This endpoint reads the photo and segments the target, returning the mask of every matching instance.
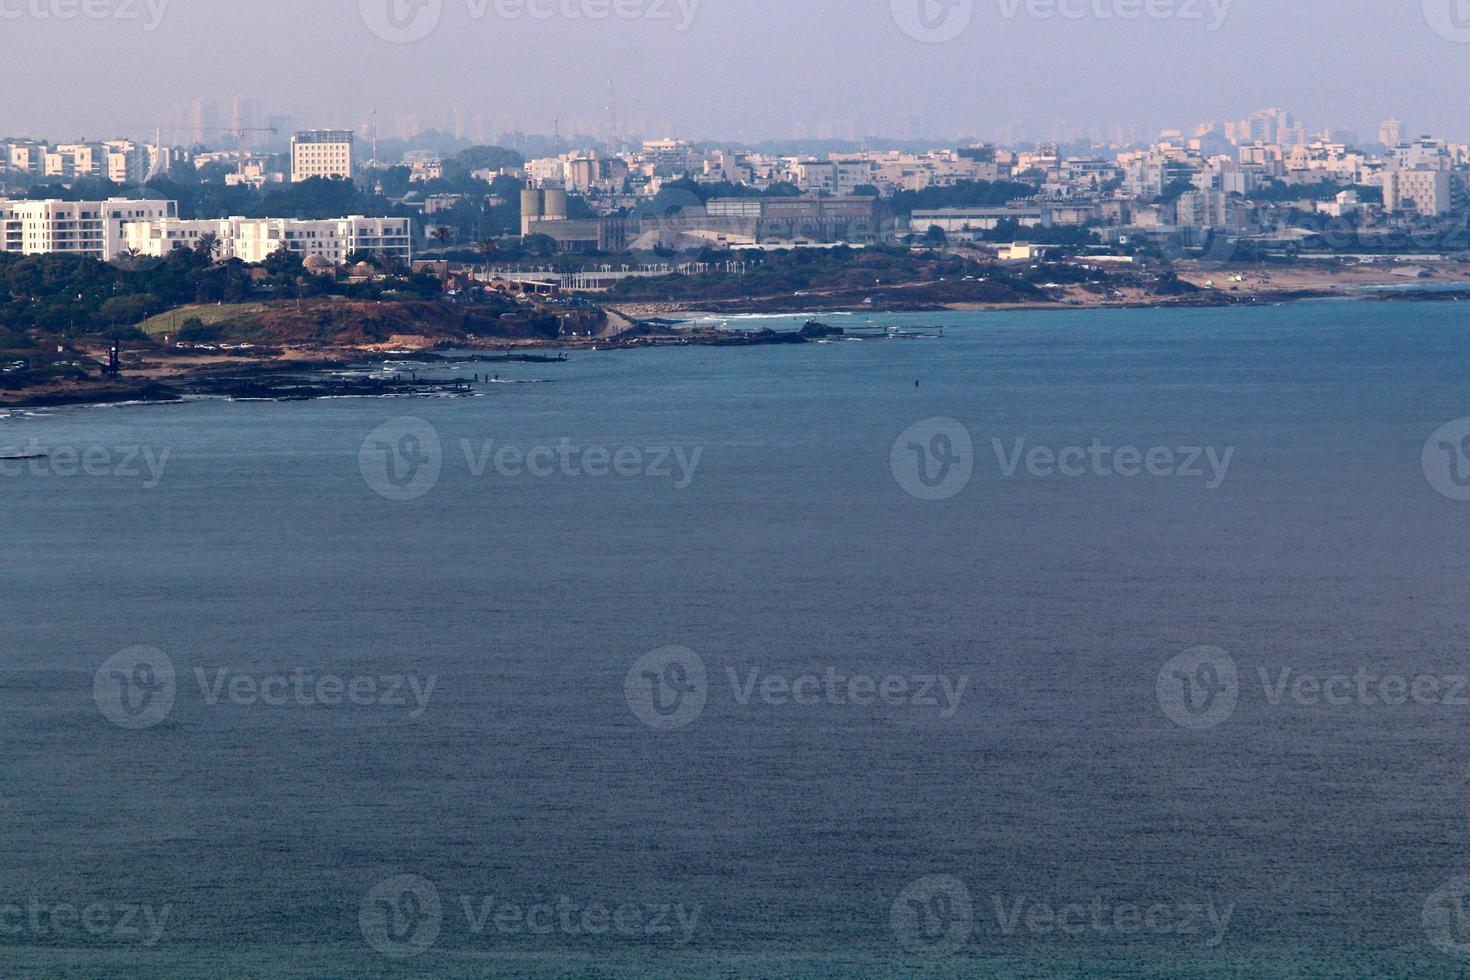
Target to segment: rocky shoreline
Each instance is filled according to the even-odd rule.
[[[691,328],[661,316],[738,314],[802,315],[812,313],[769,298],[719,304],[645,304],[619,314],[635,326],[609,337],[548,340],[491,341],[487,340],[442,341],[425,349],[327,348],[306,345],[259,349],[196,365],[197,353],[148,349],[132,352],[136,362],[127,368],[135,377],[70,379],[0,390],[0,409],[40,408],[128,403],[175,403],[194,397],[288,401],[338,397],[472,396],[475,381],[416,378],[413,366],[431,369],[456,364],[567,363],[570,353],[694,346],[737,348],[802,345],[842,334],[843,330],[811,321],[799,331],[758,330],[738,332],[707,327]],[[1010,305],[920,303],[904,304],[904,313],[967,310],[1049,310],[1168,308],[1217,308],[1270,305],[1314,299],[1347,298],[1381,302],[1470,300],[1470,290],[1390,290],[1348,293],[1338,289],[1300,288],[1240,293],[1206,289],[1166,298]],[[343,377],[332,372],[384,364],[405,364],[408,377]],[[867,305],[821,304],[830,312],[880,312]]]

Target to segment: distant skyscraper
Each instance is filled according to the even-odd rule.
[[[1391,148],[1402,142],[1403,138],[1402,123],[1397,119],[1389,119],[1382,123],[1379,130],[1379,143]]]
[[[237,95],[232,99],[229,128],[235,131],[258,130],[263,126],[261,106],[257,101]],[[247,149],[261,146],[267,141],[262,138],[270,134],[258,132],[244,132],[241,137],[242,143]]]
[[[216,106],[202,99],[196,99],[185,107],[181,127],[188,135],[192,144],[205,144],[212,136],[214,131],[219,128],[219,118]]]

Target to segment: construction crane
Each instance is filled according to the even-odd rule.
[[[238,172],[243,176],[244,169],[246,136],[250,134],[279,134],[279,129],[275,127],[219,127],[199,126],[173,127],[155,126],[156,145],[162,147],[162,136],[163,132],[220,133],[234,136],[237,140],[238,160]]]

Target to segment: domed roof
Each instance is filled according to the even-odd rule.
[[[373,277],[376,273],[376,269],[369,263],[364,261],[358,263],[352,268],[351,273],[353,276],[364,277]]]
[[[304,260],[303,265],[306,270],[315,273],[333,270],[336,266],[330,260],[319,254],[312,254]]]

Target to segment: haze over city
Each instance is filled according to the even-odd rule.
[[[1372,131],[1383,118],[1400,117],[1409,131],[1470,136],[1470,109],[1451,99],[1426,97],[1424,81],[1453,92],[1470,79],[1470,36],[1457,26],[1455,0],[1293,0],[810,0],[537,0],[262,0],[241,6],[218,0],[4,0],[0,7],[8,35],[25,40],[9,50],[3,70],[7,89],[26,93],[0,106],[0,133],[61,138],[95,137],[156,124],[181,102],[249,98],[306,126],[358,126],[376,109],[383,118],[416,117],[424,128],[443,128],[449,107],[465,107],[493,134],[508,131],[603,134],[607,128],[607,80],[614,80],[624,131],[695,139],[758,140],[808,136],[1027,140],[1145,138],[1156,130],[1241,115],[1262,105],[1285,105],[1311,125]],[[373,22],[415,25],[385,41]],[[903,25],[938,25],[918,41]],[[422,39],[399,42],[433,23]],[[127,84],[98,84],[123,75]]]

